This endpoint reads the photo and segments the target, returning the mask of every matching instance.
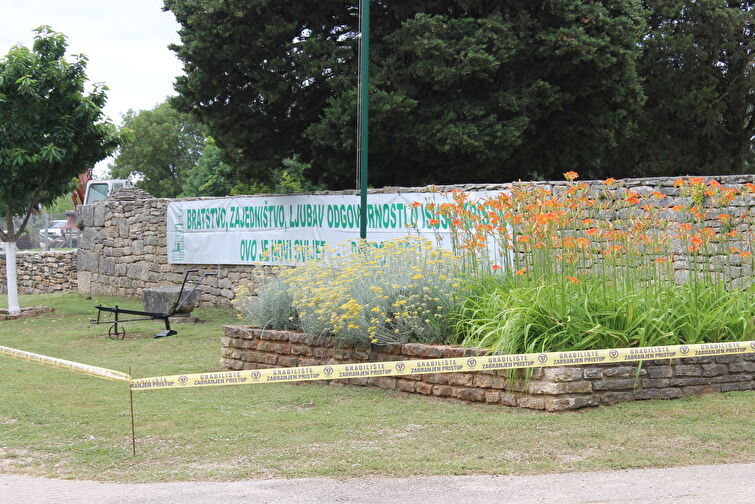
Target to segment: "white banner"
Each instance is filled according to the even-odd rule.
[[[169,202],[167,214],[167,247],[169,264],[298,264],[321,255],[324,249],[358,241],[360,222],[360,195],[293,195],[226,198],[219,199]],[[448,217],[437,214],[436,206],[450,200],[438,193],[368,194],[367,217],[367,241],[378,242],[409,236],[419,236],[438,242],[446,248],[451,247]],[[470,200],[497,195],[498,191],[470,193]],[[275,250],[276,257],[269,256]]]

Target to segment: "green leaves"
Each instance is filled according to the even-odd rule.
[[[370,183],[374,186],[510,180],[536,173],[551,177],[578,166],[600,164],[610,166],[609,150],[632,125],[633,114],[642,102],[641,83],[634,66],[645,24],[639,2],[632,0],[602,3],[577,0],[539,3],[512,0],[485,3],[451,0],[382,4],[372,9],[370,71]],[[166,4],[181,25],[181,44],[173,48],[184,62],[185,75],[177,80],[175,106],[203,121],[232,160],[237,180],[269,182],[282,160],[293,156],[310,165],[309,180],[335,188],[352,187],[356,131],[357,2],[324,1],[272,2],[264,0],[205,0],[200,10],[194,3],[166,0]]]
[[[604,348],[647,346],[745,340],[755,337],[755,327],[751,324],[755,316],[755,287],[745,291],[726,291],[723,286],[707,285],[701,290],[691,283],[658,287],[637,287],[630,291],[615,289],[606,290],[595,280],[587,279],[577,285],[562,285],[556,281],[543,284],[512,284],[504,282],[483,282],[462,304],[454,315],[459,341],[468,346],[478,346],[502,353],[525,353],[549,351],[565,351]],[[568,296],[565,304],[561,297],[564,289]]]
[[[0,117],[4,118],[0,131],[0,172],[4,173],[0,181],[0,205],[9,211],[11,215],[25,215],[39,203],[46,204],[68,191],[70,180],[110,154],[118,146],[119,138],[110,122],[102,118],[101,106],[105,103],[105,93],[97,88],[89,94],[85,93],[86,73],[85,59],[71,64],[62,59],[66,49],[65,36],[46,27],[39,27],[32,50],[16,45],[0,62]],[[10,230],[13,239],[24,230]]]
[[[191,170],[195,168],[202,155],[205,138],[204,130],[191,116],[179,112],[167,103],[162,103],[153,109],[136,112],[130,110],[124,115],[121,130],[126,141],[111,167],[111,177],[124,178],[135,176],[140,179],[137,185],[156,197],[177,197],[181,192],[181,187]]]

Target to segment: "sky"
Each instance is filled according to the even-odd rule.
[[[30,48],[33,43],[34,29],[45,24],[67,36],[69,45],[67,55],[82,53],[88,57],[87,74],[90,82],[103,82],[108,88],[108,102],[104,110],[114,123],[120,124],[122,115],[129,109],[140,110],[152,108],[173,93],[173,79],[182,73],[182,64],[167,47],[170,43],[179,43],[177,31],[180,27],[171,12],[162,12],[163,0],[0,0],[0,58],[14,45],[20,43]],[[109,160],[97,164],[95,175],[102,176]]]

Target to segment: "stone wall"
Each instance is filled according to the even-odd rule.
[[[217,277],[209,277],[203,282],[201,304],[217,306],[227,306],[234,295],[232,288],[242,283],[251,282],[251,267],[245,266],[168,265],[166,246],[166,216],[168,199],[154,198],[144,191],[136,188],[125,188],[114,193],[104,200],[91,205],[78,207],[79,217],[84,227],[80,234],[77,258],[78,280],[78,291],[85,294],[142,298],[144,288],[181,284],[186,270],[197,269],[219,273]]]
[[[694,394],[754,389],[755,353],[746,355],[646,361],[641,366],[610,364],[579,366],[536,368],[529,379],[525,379],[523,371],[512,380],[505,372],[491,371],[414,375],[410,376],[358,378],[330,382],[374,387],[424,395],[551,411],[558,411],[637,400],[654,399],[671,399]],[[460,357],[484,354],[476,349],[413,343],[376,346],[361,344],[356,346],[348,342],[313,336],[301,332],[265,330],[243,326],[225,326],[222,341],[221,368],[232,370],[423,359]]]
[[[79,216],[85,227],[80,237],[77,265],[79,273],[78,289],[82,293],[140,298],[144,288],[165,285],[180,285],[185,270],[198,268],[218,272],[217,279],[209,279],[201,303],[226,307],[234,296],[233,289],[242,283],[253,284],[252,271],[255,266],[241,265],[168,265],[166,245],[166,214],[168,199],[153,198],[145,192],[135,188],[126,188],[95,204],[79,208]],[[675,178],[657,178],[623,179],[615,185],[621,192],[630,189],[643,195],[656,191],[665,194],[662,204],[682,204],[679,189],[673,185]],[[456,187],[468,191],[509,189],[512,184],[476,184],[460,186],[438,186],[433,190],[448,191]],[[688,253],[682,246],[675,255],[674,267],[677,279],[684,279],[689,267]],[[733,208],[722,209],[736,216],[746,212],[755,215],[755,197],[739,199]],[[740,186],[746,183],[755,183],[755,175],[710,177],[728,186]],[[748,281],[753,277],[751,264],[738,264],[729,269],[733,277]],[[404,192],[430,192],[430,187],[410,188],[387,187],[370,191],[374,194]],[[558,191],[566,188],[566,181],[534,183]],[[598,181],[588,182],[595,191],[603,191],[607,188]],[[356,191],[324,192],[314,194],[354,194]],[[710,227],[718,226],[714,215],[710,215]]]
[[[17,266],[17,282],[19,294],[36,294],[77,291],[76,251],[72,250],[61,251],[53,250],[54,251],[30,252],[19,251],[16,256]],[[3,293],[7,292],[5,260],[5,255],[3,251],[0,255],[0,289]]]

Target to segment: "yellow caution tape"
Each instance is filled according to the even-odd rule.
[[[59,368],[75,372],[106,379],[118,381],[128,382],[132,379],[129,374],[117,371],[99,367],[33,353],[2,346],[0,346],[0,355],[4,355],[16,359]]]
[[[697,357],[735,355],[755,353],[755,341],[736,342],[577,351],[486,356],[342,364],[201,373],[131,379],[129,383],[132,390],[145,390],[230,385],[251,385],[255,384],[377,377],[391,377],[435,373],[486,371],[529,368],[629,362],[663,359],[673,359]]]

